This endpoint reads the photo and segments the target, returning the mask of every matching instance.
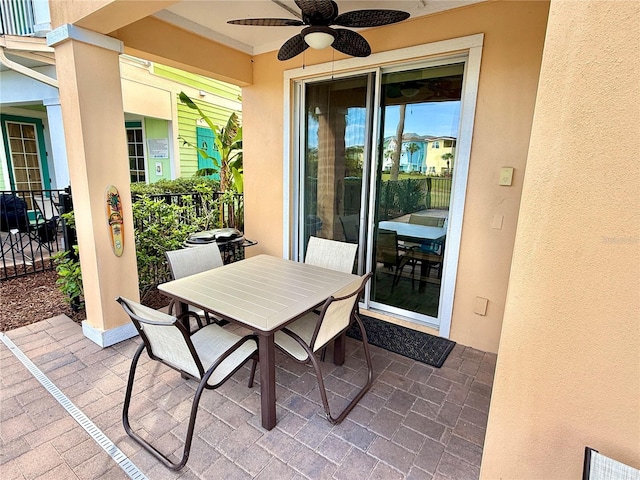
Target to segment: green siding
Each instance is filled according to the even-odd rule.
[[[189,108],[185,105],[177,98],[179,136],[194,145],[197,143],[196,126],[206,126],[206,124],[197,125],[200,117],[197,111]],[[193,148],[184,145],[180,139],[180,155],[181,177],[190,177],[194,175],[198,168],[198,160],[197,151]],[[213,122],[216,125],[225,126],[229,117],[234,110],[192,99]],[[236,112],[239,116],[241,112]]]
[[[167,66],[158,64],[154,64],[154,73],[159,76],[200,90],[204,90],[211,93],[231,100],[238,101],[241,93],[240,87],[228,83],[198,75]]]
[[[149,184],[159,181],[158,180],[171,178],[171,147],[169,150],[169,158],[162,159],[156,158],[152,158],[148,155],[147,155]],[[145,119],[145,137],[147,140],[152,139],[168,139],[170,134],[169,129],[169,121],[147,117]],[[162,175],[156,175],[156,164],[162,164]]]

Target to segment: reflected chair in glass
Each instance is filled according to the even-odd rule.
[[[422,243],[419,247],[412,249],[412,256],[413,268],[417,263],[421,263],[421,281],[424,281],[430,278],[432,268],[437,270],[437,279],[440,280],[442,276],[443,265],[446,240],[446,235],[438,239]]]
[[[306,250],[304,263],[339,271],[347,273],[352,273],[354,265],[357,248],[357,244],[335,241],[312,236],[309,239]]]
[[[346,242],[358,244],[359,230],[359,215],[348,215],[346,216],[338,216],[343,230],[344,237]]]
[[[393,274],[392,288],[394,288],[398,283],[403,270],[407,265],[412,265],[413,258],[411,250],[403,248],[398,243],[397,232],[391,230],[379,229],[377,234],[376,251],[376,261],[383,264],[383,266],[392,270]],[[412,286],[413,284],[413,269],[412,271]]]
[[[367,282],[372,277],[370,272],[337,292],[326,300],[319,313],[311,312],[290,324],[283,329],[275,333],[275,344],[283,352],[293,358],[296,362],[311,364],[314,368],[326,417],[332,424],[340,423],[349,413],[370,387],[373,381],[373,370],[366,332],[358,312],[358,302]],[[367,381],[337,416],[331,414],[329,402],[320,363],[315,353],[324,349],[327,345],[346,331],[353,321],[357,323],[361,333],[365,359],[367,366]]]
[[[142,340],[132,359],[123,407],[123,423],[126,433],[167,467],[173,470],[180,470],[188,461],[200,398],[204,390],[218,388],[243,366],[249,359],[253,359],[248,387],[252,387],[257,361],[257,336],[251,335],[241,337],[214,324],[202,326],[202,320],[192,312],[188,312],[184,315],[196,317],[199,328],[193,333],[188,332],[182,324],[180,318],[163,313],[119,296],[117,300],[131,319]],[[145,349],[150,359],[161,363],[180,373],[183,378],[196,380],[198,384],[192,403],[182,457],[178,462],[173,461],[137,433],[132,430],[129,418],[129,411],[133,394],[136,370],[141,354]],[[153,389],[146,388],[144,395],[146,398]]]
[[[168,261],[172,277],[174,280],[206,271],[219,267],[223,265],[223,260],[219,248],[216,243],[209,243],[209,244],[185,248],[177,250],[164,252]],[[189,310],[194,312],[200,316],[204,316],[207,324],[218,321],[209,315],[209,313],[190,305]],[[175,304],[173,299],[169,305],[169,314],[172,314]]]

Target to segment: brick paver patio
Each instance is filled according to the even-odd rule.
[[[375,371],[374,385],[342,424],[333,426],[324,418],[313,370],[277,354],[277,427],[269,432],[260,427],[258,387],[247,389],[248,367],[241,370],[219,390],[204,392],[200,405],[192,450],[187,466],[179,472],[169,471],[128,437],[122,428],[121,411],[131,358],[140,340],[136,338],[102,349],[83,336],[80,326],[63,315],[5,333],[39,368],[149,479],[446,479],[467,480],[478,479],[496,356],[457,344],[440,370],[373,346],[371,347]],[[1,389],[0,396],[0,478],[5,479],[113,479],[128,478],[122,469],[42,386],[6,346],[0,342]],[[132,424],[166,451],[180,451],[196,382],[183,380],[177,373],[152,361],[144,353],[131,413]],[[332,404],[337,404],[350,394],[364,371],[360,343],[348,338],[346,364],[340,368],[327,361],[323,366]]]

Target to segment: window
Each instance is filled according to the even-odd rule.
[[[433,144],[433,148],[438,149],[440,148],[440,142],[438,141],[434,141]]]
[[[144,145],[142,127],[126,127],[128,147],[128,151],[130,170],[130,178],[132,183],[137,182],[146,182],[145,167]]]

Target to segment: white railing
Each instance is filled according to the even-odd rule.
[[[0,0],[0,34],[4,35],[44,37],[51,29],[51,24],[49,6],[48,0]]]

